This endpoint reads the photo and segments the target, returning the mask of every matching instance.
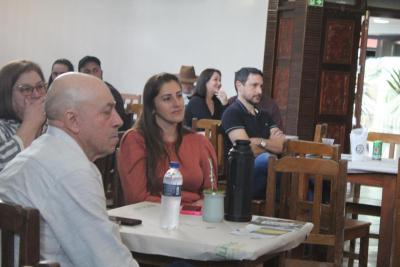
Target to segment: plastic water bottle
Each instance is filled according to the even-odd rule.
[[[163,187],[161,199],[161,207],[160,222],[161,228],[168,229],[173,229],[178,227],[179,221],[180,208],[181,200],[181,189],[183,181],[182,175],[179,170],[179,162],[170,162],[170,168],[165,174],[163,180]]]

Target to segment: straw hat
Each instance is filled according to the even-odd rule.
[[[192,66],[188,66],[182,65],[180,69],[180,71],[177,75],[180,81],[180,82],[187,83],[193,83],[197,80],[197,76],[196,76],[194,67]]]

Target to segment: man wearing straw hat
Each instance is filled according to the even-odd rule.
[[[185,106],[188,104],[189,100],[193,93],[194,83],[196,82],[197,78],[194,67],[190,66],[182,65],[180,69],[180,72],[177,74],[178,78],[182,85],[182,92]]]

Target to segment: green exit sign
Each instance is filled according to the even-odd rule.
[[[309,6],[312,6],[323,7],[324,0],[309,0]]]

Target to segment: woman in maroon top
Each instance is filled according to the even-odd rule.
[[[202,190],[211,187],[209,176],[210,172],[209,159],[213,161],[214,177],[216,177],[216,157],[214,149],[210,143],[203,135],[192,132],[182,126],[184,115],[184,103],[181,86],[177,78],[171,74],[163,73],[151,77],[146,83],[143,93],[143,110],[135,126],[122,137],[118,159],[118,166],[126,204],[136,203],[142,201],[160,202],[163,176],[168,169],[169,161],[178,161],[183,178],[182,203],[190,203],[201,204]]]

